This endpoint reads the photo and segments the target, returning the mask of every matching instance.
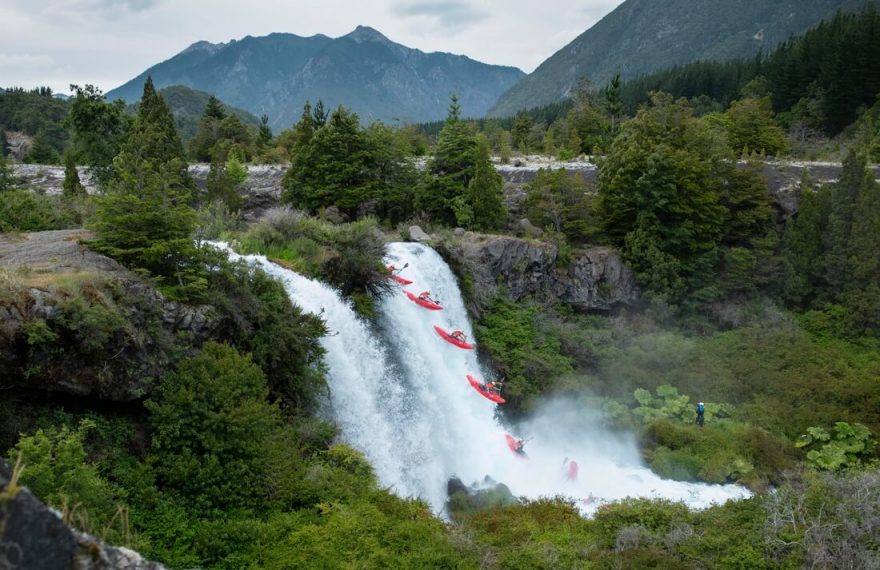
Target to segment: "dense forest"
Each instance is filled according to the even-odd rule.
[[[841,138],[868,137],[876,148],[876,105],[880,91],[880,42],[877,37],[880,26],[880,13],[872,4],[864,12],[853,14],[840,13],[800,36],[792,38],[770,53],[749,59],[720,62],[700,61],[659,71],[628,81],[615,78],[606,86],[594,86],[584,77],[574,98],[521,112],[513,118],[477,120],[479,127],[494,142],[496,153],[506,144],[522,152],[554,154],[564,159],[581,154],[602,154],[622,114],[632,116],[640,106],[649,103],[653,92],[664,92],[690,101],[698,115],[727,116],[726,121],[737,120],[742,124],[733,129],[726,125],[733,136],[753,128],[749,121],[772,121],[788,131],[789,143],[754,146],[756,141],[741,141],[753,144],[735,147],[737,151],[793,156],[799,158],[817,158],[839,155],[839,145],[833,142]],[[442,126],[441,122],[419,126],[422,132],[434,136]],[[769,97],[769,109],[754,109],[755,102]],[[880,155],[870,154],[870,161],[880,161]]]
[[[47,196],[19,189],[5,157],[0,157],[0,232],[18,232],[87,227],[94,233],[82,246],[116,260],[167,300],[211,313],[218,324],[210,335],[173,334],[143,290],[98,273],[48,276],[0,267],[0,307],[27,306],[34,286],[58,296],[62,319],[31,312],[13,337],[0,330],[0,363],[11,377],[36,382],[66,369],[103,367],[118,383],[136,373],[115,356],[146,350],[163,366],[143,395],[120,407],[37,399],[27,389],[0,400],[0,453],[19,465],[19,481],[61,512],[68,523],[174,567],[548,568],[568,567],[871,568],[879,564],[880,476],[876,438],[880,427],[880,186],[868,168],[880,145],[877,12],[837,17],[766,56],[743,62],[693,64],[594,92],[585,85],[572,102],[503,121],[466,121],[453,95],[447,118],[431,137],[416,128],[366,124],[348,108],[306,104],[296,125],[275,135],[264,118],[250,125],[211,96],[185,144],[169,104],[148,79],[133,115],[92,86],[77,88],[67,103],[45,91],[0,93],[0,119],[7,130],[58,137],[49,146],[67,162],[63,195]],[[695,512],[666,500],[630,499],[602,506],[594,518],[582,518],[572,501],[557,497],[475,509],[450,506],[448,522],[432,514],[427,503],[383,490],[365,457],[339,440],[337,428],[317,414],[328,388],[320,338],[328,332],[323,321],[293,305],[280,284],[247,264],[230,262],[203,241],[219,237],[337,287],[368,320],[388,286],[381,231],[404,238],[412,222],[432,230],[467,294],[469,277],[456,263],[456,227],[483,233],[517,234],[492,157],[538,150],[560,157],[593,154],[599,170],[595,186],[562,170],[543,170],[525,187],[521,210],[558,252],[556,263],[562,269],[590,245],[614,247],[634,272],[641,292],[640,305],[601,314],[582,314],[561,303],[509,299],[502,291],[475,314],[477,341],[494,372],[505,377],[505,420],[525,419],[546,399],[558,395],[600,412],[607,427],[636,435],[645,462],[667,479],[748,485],[755,496]],[[841,178],[823,185],[801,180],[797,215],[784,217],[774,208],[758,162],[768,155],[798,154],[804,126],[840,142]],[[248,225],[240,216],[248,163],[290,161],[280,198],[285,208]],[[198,191],[186,168],[193,159],[211,163],[205,191]],[[100,192],[88,196],[78,178],[77,163],[94,171]],[[694,425],[694,403],[706,401],[706,427]]]

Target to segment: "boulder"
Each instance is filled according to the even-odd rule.
[[[502,506],[516,504],[517,500],[508,487],[502,483],[498,483],[487,475],[482,481],[469,486],[465,485],[459,478],[455,477],[450,478],[447,485],[448,500],[446,505],[448,513],[454,518],[484,510],[492,509]]]
[[[416,225],[413,225],[408,228],[410,239],[419,242],[428,242],[432,240],[431,236],[424,232],[420,226]]]
[[[90,535],[76,531],[63,522],[57,512],[45,506],[26,488],[11,484],[12,470],[4,460],[0,458],[0,569],[67,570],[74,568],[81,570],[165,570],[163,565],[145,560],[137,553],[127,548],[110,546]]]

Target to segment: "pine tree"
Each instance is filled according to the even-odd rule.
[[[65,174],[62,188],[64,197],[79,197],[87,194],[85,189],[80,180],[73,154],[69,152],[64,155],[65,169]]]
[[[453,208],[454,203],[460,208],[467,203],[461,198],[474,175],[477,141],[469,125],[460,119],[457,97],[453,96],[445,124],[439,135],[433,158],[429,162],[426,174],[427,180],[416,196],[416,207],[427,214],[449,223],[454,223],[463,216],[460,212],[457,217]]]
[[[323,101],[319,99],[315,107],[312,115],[313,121],[312,121],[314,129],[318,129],[322,127],[326,124],[328,118],[328,114],[325,110],[324,106]]]
[[[503,202],[503,179],[491,163],[488,141],[483,137],[478,137],[475,156],[474,175],[469,184],[465,194],[473,215],[472,225],[475,229],[488,230],[498,229],[504,222],[506,214]]]
[[[446,124],[449,124],[457,122],[461,120],[461,109],[458,98],[457,94],[453,93],[450,97],[450,104],[448,110],[448,114],[446,120]]]
[[[224,109],[222,102],[214,96],[212,94],[209,98],[202,116],[205,117],[220,120],[224,119],[227,115]]]
[[[260,117],[260,123],[258,133],[257,143],[258,147],[263,148],[269,145],[273,137],[272,131],[269,125],[269,119],[268,115],[264,114]]]
[[[610,128],[612,133],[616,132],[618,126],[618,122],[623,113],[623,104],[621,98],[621,84],[620,73],[616,73],[609,83],[604,92],[605,104],[605,108],[610,120]]]
[[[34,137],[32,145],[30,149],[23,158],[23,162],[35,164],[58,164],[60,161],[60,157],[57,151],[50,141],[48,135],[42,131]]]
[[[303,107],[303,111],[300,119],[294,127],[293,138],[293,147],[291,153],[291,161],[295,162],[298,155],[306,151],[311,141],[317,127],[317,123],[311,108],[310,102],[306,101]]]
[[[106,194],[98,203],[95,225],[97,238],[93,245],[98,250],[117,259],[129,267],[145,270],[157,279],[165,293],[174,298],[194,297],[202,292],[205,282],[193,236],[197,220],[194,210],[190,207],[192,184],[183,155],[183,149],[170,111],[148,77],[136,118],[129,135],[114,163],[116,175]]]

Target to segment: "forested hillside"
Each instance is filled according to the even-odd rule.
[[[858,10],[868,3],[864,0],[821,0],[751,1],[703,0],[697,3],[686,0],[627,0],[599,22],[553,55],[501,97],[488,114],[499,117],[510,116],[521,110],[555,102],[572,95],[581,77],[586,77],[593,85],[602,86],[618,73],[624,79],[631,79],[648,72],[697,60],[726,60],[770,52],[791,36],[802,32],[841,9]]]
[[[183,85],[210,93],[229,103],[258,115],[268,114],[271,128],[278,130],[287,127],[296,121],[297,110],[307,101],[323,100],[330,109],[342,104],[357,112],[363,120],[418,122],[443,118],[446,100],[451,92],[457,93],[467,116],[482,116],[503,92],[524,75],[519,69],[485,64],[463,56],[444,53],[425,53],[393,42],[372,27],[361,26],[338,39],[320,35],[308,37],[277,33],[262,37],[249,37],[223,44],[196,43],[168,60],[153,66],[107,95],[112,99],[122,98],[133,102],[140,94],[140,88],[147,77],[152,77],[157,86]]]

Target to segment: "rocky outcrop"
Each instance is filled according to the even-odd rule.
[[[620,306],[636,303],[639,297],[634,276],[614,250],[606,247],[592,247],[573,251],[570,260],[560,260],[557,247],[550,243],[506,236],[486,235],[465,232],[462,236],[437,245],[450,263],[472,278],[471,295],[477,311],[486,305],[501,287],[510,299],[516,301],[528,297],[549,301],[560,301],[582,311],[608,311]]]
[[[516,504],[518,501],[507,486],[494,480],[487,475],[483,481],[470,486],[465,485],[459,478],[453,477],[448,480],[447,487],[447,510],[452,517],[458,517],[484,510],[495,509],[499,507]]]
[[[126,548],[110,546],[92,536],[76,531],[64,523],[57,512],[45,506],[26,488],[18,487],[12,480],[12,468],[0,458],[0,569],[13,570],[164,570],[161,564],[144,560],[139,554]]]
[[[198,345],[212,335],[219,324],[211,306],[191,306],[167,300],[162,294],[111,259],[87,249],[79,241],[93,236],[82,229],[33,233],[20,236],[0,235],[0,390],[16,387],[117,401],[130,401],[148,394],[156,380],[171,365],[173,338],[181,333]]]
[[[765,163],[764,172],[769,192],[781,214],[786,217],[796,212],[802,182],[805,178],[815,185],[836,181],[839,177],[842,167],[840,163],[822,162],[789,162],[775,161]],[[510,164],[497,164],[496,168],[504,180],[505,205],[510,213],[519,215],[519,206],[525,196],[525,187],[536,175],[541,168],[565,168],[570,174],[581,176],[589,183],[595,183],[598,171],[594,163],[581,160],[562,162],[542,157],[530,156]],[[289,166],[281,164],[267,165],[252,165],[248,166],[249,176],[238,189],[244,200],[243,214],[246,220],[259,219],[265,212],[279,204],[282,191],[282,180]],[[13,164],[13,171],[23,187],[52,195],[61,193],[64,176],[64,167],[53,166]],[[205,191],[209,167],[206,163],[190,165],[190,172],[199,188]],[[80,179],[88,192],[95,193],[96,186],[87,169],[79,168]],[[875,177],[880,181],[880,166],[874,166]],[[425,162],[419,162],[420,167],[424,167]]]

